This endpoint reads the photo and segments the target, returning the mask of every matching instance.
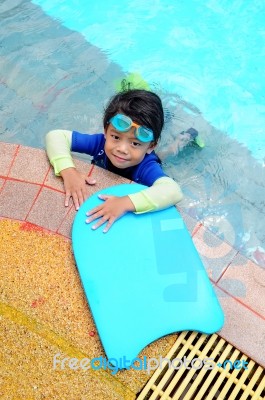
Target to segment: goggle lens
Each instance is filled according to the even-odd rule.
[[[142,138],[139,140],[142,140],[144,142],[152,141],[153,139],[153,132],[149,129],[141,126],[135,131],[138,132],[139,138]]]
[[[135,126],[136,128],[135,133],[135,137],[139,140],[143,142],[148,142],[153,140],[154,136],[152,130],[134,123],[133,122],[130,118],[122,114],[118,114],[113,117],[109,121],[117,131],[124,132],[128,132],[131,127]]]
[[[117,115],[113,117],[110,121],[115,128],[116,129],[120,131],[127,131],[131,128],[132,124],[132,121],[127,117],[121,114],[117,114]]]

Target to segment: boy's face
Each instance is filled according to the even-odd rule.
[[[110,160],[112,164],[118,168],[124,169],[133,166],[138,165],[144,158],[146,153],[149,154],[152,152],[155,147],[154,142],[149,142],[145,143],[138,140],[134,135],[135,127],[130,128],[130,130],[126,132],[120,132],[116,130],[110,123],[105,131],[105,137],[106,141],[105,146],[105,152],[107,156]]]

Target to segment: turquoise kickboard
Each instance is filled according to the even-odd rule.
[[[114,223],[109,232],[103,234],[103,226],[95,230],[90,229],[93,224],[86,224],[86,212],[102,202],[98,197],[99,193],[120,196],[134,193],[146,187],[138,184],[124,184],[110,187],[96,193],[82,204],[75,217],[72,230],[73,251],[85,293],[107,358],[119,359],[126,355],[127,360],[133,360],[146,345],[165,335],[182,330],[193,330],[209,334],[216,332],[224,325],[224,315],[200,258],[187,229],[179,213],[175,207],[151,213],[141,214],[128,213]]]

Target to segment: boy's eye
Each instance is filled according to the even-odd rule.
[[[120,137],[118,135],[112,134],[111,136],[114,140],[118,140]]]
[[[137,147],[142,145],[138,142],[132,142],[133,147]]]

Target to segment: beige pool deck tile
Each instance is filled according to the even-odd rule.
[[[94,166],[90,176],[96,180],[96,183],[94,187],[95,188],[94,192],[101,190],[109,186],[119,185],[120,184],[127,183],[131,183],[131,181],[127,179],[112,173],[96,166]]]
[[[225,242],[223,241],[213,234],[202,225],[196,232],[193,236],[193,240],[196,247],[199,253],[210,278],[216,283],[224,271],[231,262],[237,253],[235,249]]]
[[[51,231],[56,232],[62,222],[68,211],[68,208],[64,206],[64,194],[58,192],[44,187],[41,191],[28,216],[27,217],[27,221],[40,226]]]
[[[8,173],[17,150],[18,150],[19,146],[15,144],[11,144],[2,142],[0,142],[0,176],[7,176]]]
[[[44,182],[44,186],[46,186],[49,188],[51,188],[63,193],[64,193],[64,188],[63,179],[59,176],[55,176],[52,166],[51,168],[50,166],[49,170],[48,174],[47,174]]]
[[[42,184],[48,172],[49,168],[48,160],[46,154],[44,150],[28,147],[20,146],[13,164],[9,174],[9,177],[17,179],[28,182],[37,183]]]
[[[37,195],[40,189],[40,186],[28,183],[22,182],[10,181],[6,181],[4,186],[0,193],[0,215],[4,217],[12,218],[13,219],[24,220],[29,212],[33,202]]]
[[[191,217],[183,211],[183,209],[177,206],[177,210],[178,210],[186,226],[189,231],[191,236],[193,236],[201,226],[201,223],[197,220]]]
[[[57,231],[60,234],[67,237],[67,238],[71,238],[72,228],[73,221],[76,214],[76,210],[75,210],[74,206],[71,206],[62,222]]]
[[[0,179],[0,192],[4,184],[5,180],[1,178]]]
[[[252,309],[259,313],[265,318],[265,269],[259,266],[241,255],[237,255],[223,275],[217,285],[222,288],[227,292],[233,296],[240,299],[241,301]]]
[[[265,320],[248,308],[242,305],[239,301],[224,293],[221,289],[217,290],[217,294],[225,315],[225,321],[224,326],[218,334],[261,365],[265,368]]]
[[[92,168],[92,166],[90,162],[86,162],[79,160],[75,158],[74,159],[74,163],[77,169],[77,170],[86,175],[90,175],[89,174]]]
[[[65,192],[64,187],[63,180],[60,176],[56,176],[52,167],[51,165],[50,168],[45,180],[44,185],[48,187],[53,188],[59,191],[64,192]],[[88,163],[81,161],[77,159],[73,159],[76,167],[78,171],[88,176],[90,172],[92,167],[90,163]]]

